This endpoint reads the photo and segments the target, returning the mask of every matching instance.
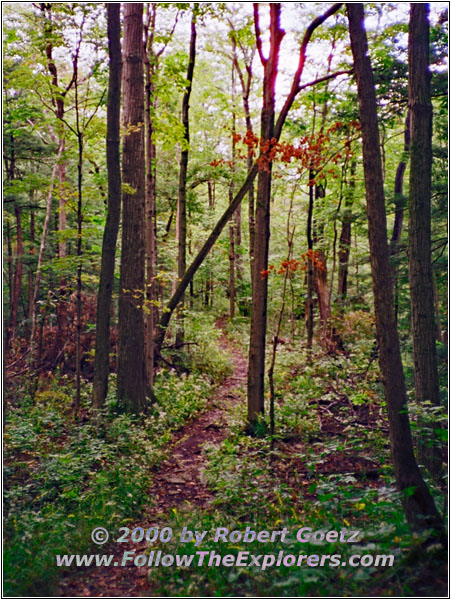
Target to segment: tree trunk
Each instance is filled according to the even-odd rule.
[[[107,3],[109,56],[109,87],[108,92],[106,149],[108,181],[108,201],[107,216],[103,238],[99,287],[97,303],[95,352],[93,390],[93,400],[95,408],[101,408],[104,404],[108,389],[111,301],[114,282],[114,273],[116,249],[120,217],[121,190],[120,155],[120,103],[122,62],[120,36],[120,3]]]
[[[229,225],[229,289],[230,319],[233,320],[235,316],[236,290],[236,280],[239,280],[239,272],[238,257],[235,252],[235,244],[240,246],[241,218],[241,208],[239,205],[234,214],[233,220]],[[231,176],[229,186],[229,203],[232,203],[234,195],[235,177],[236,140],[235,142],[236,128],[235,95],[235,63],[232,61],[231,93],[232,91],[232,134],[231,157]]]
[[[394,189],[395,209],[395,218],[390,245],[390,255],[392,256],[396,255],[401,238],[404,216],[404,208],[403,187],[404,175],[407,164],[408,156],[410,145],[410,111],[407,111],[404,134],[404,149],[402,157],[398,164],[395,177]],[[397,277],[397,271],[394,276]]]
[[[342,228],[339,243],[339,265],[337,293],[340,304],[343,306],[346,300],[348,283],[348,270],[351,242],[352,212],[352,207],[354,199],[355,185],[356,161],[352,159],[350,170],[350,181],[348,182],[344,210],[342,218]]]
[[[234,240],[235,233],[234,224],[230,222],[229,229],[229,316],[232,321],[235,317],[235,300],[236,296],[235,279],[235,238]]]
[[[146,377],[143,306],[144,297],[145,245],[145,173],[144,128],[143,33],[143,3],[126,3],[124,7],[123,66],[123,123],[125,131],[123,142],[122,180],[127,189],[123,191],[122,250],[120,273],[119,307],[118,371],[117,386],[118,402],[123,411],[138,413],[144,410],[146,405]]]
[[[411,118],[411,135],[409,201],[409,275],[414,364],[414,375],[416,399],[419,403],[430,402],[434,405],[440,405],[439,386],[435,340],[434,303],[433,291],[434,287],[431,260],[431,180],[432,158],[432,107],[430,95],[428,4],[424,3],[411,3],[409,30],[409,108]],[[420,438],[420,459],[435,476],[440,473],[442,464],[439,447],[427,448]]]
[[[267,314],[267,294],[268,278],[262,274],[268,269],[269,240],[270,234],[270,209],[272,161],[264,154],[260,163],[258,178],[255,219],[255,254],[254,263],[255,273],[253,285],[252,304],[247,393],[248,411],[248,423],[252,426],[256,422],[258,415],[264,413],[264,387],[265,353]],[[275,85],[278,68],[279,51],[284,32],[280,26],[281,3],[272,3],[270,7],[270,49],[268,58],[264,58],[261,49],[261,41],[258,20],[258,5],[254,5],[254,17],[256,29],[257,44],[264,69],[263,92],[263,105],[261,115],[261,141],[267,145],[266,153],[269,153],[274,132],[275,100]]]
[[[245,121],[246,125],[246,130],[252,134],[253,130],[249,102],[249,98],[252,79],[252,63],[256,48],[252,49],[250,58],[248,59],[242,45],[244,63],[245,61],[246,79],[238,59],[235,31],[231,23],[232,35],[233,65],[238,75],[240,80]],[[249,253],[250,265],[251,285],[253,285],[253,270],[255,239],[255,214],[254,187],[252,183],[249,189],[248,194],[248,218],[249,240]],[[237,237],[237,244],[241,245],[241,210],[239,206],[235,214],[237,229],[239,233]],[[251,171],[253,164],[253,152],[252,148],[248,148],[247,159],[247,173]],[[240,280],[242,280],[241,266],[240,264],[239,269]]]
[[[178,265],[177,269],[178,277],[178,282],[182,279],[186,270],[186,244],[187,228],[186,205],[186,187],[190,137],[189,126],[189,103],[191,94],[195,63],[196,53],[196,20],[197,6],[194,6],[192,14],[188,69],[187,70],[187,85],[183,96],[182,105],[182,123],[184,130],[184,134],[183,145],[181,155],[179,176],[176,229],[176,234],[178,249]],[[184,336],[182,311],[183,309],[184,295],[183,294],[180,301],[178,325],[176,336],[176,345],[182,344]]]
[[[152,118],[156,103],[155,94],[155,74],[158,58],[154,52],[153,43],[156,15],[156,4],[152,3],[149,19],[145,29],[145,53],[144,58],[145,62],[146,80],[145,88],[146,96],[145,121],[146,129],[146,154],[147,170],[146,193],[146,299],[145,322],[146,334],[145,338],[146,346],[146,363],[148,385],[153,387],[155,354],[154,349],[154,332],[158,319],[158,308],[157,303],[158,299],[157,268],[157,234],[156,211],[156,149]]]
[[[314,326],[314,310],[313,300],[314,282],[313,263],[312,259],[313,251],[313,236],[312,231],[314,200],[314,191],[313,180],[314,176],[312,171],[310,171],[309,180],[309,200],[307,220],[307,243],[308,247],[307,270],[307,292],[305,312],[305,316],[307,336],[307,348],[312,349]]]
[[[436,321],[436,340],[442,343],[446,343],[442,331],[439,300],[437,286],[435,273],[433,271],[433,287],[434,301]]]
[[[34,269],[31,264],[28,270],[28,304],[27,321],[28,319],[27,328],[27,339],[30,340],[31,332],[31,324],[33,313],[33,289],[34,273]],[[35,216],[34,211],[35,210],[31,209],[30,214],[30,248],[29,252],[31,258],[35,253]]]
[[[14,208],[16,223],[16,245],[15,270],[13,280],[13,285],[12,292],[10,295],[10,313],[9,324],[7,332],[7,337],[5,347],[5,354],[7,354],[11,342],[14,337],[15,333],[20,294],[22,285],[22,277],[23,265],[22,261],[23,249],[22,221],[21,216],[21,211],[19,206],[15,201]]]
[[[352,52],[358,92],[363,148],[363,161],[367,206],[370,253],[377,334],[379,345],[379,360],[388,412],[392,457],[397,485],[402,495],[402,500],[407,519],[412,529],[421,530],[431,527],[441,531],[443,526],[440,516],[415,460],[407,407],[407,399],[396,324],[394,319],[392,285],[388,243],[382,168],[377,117],[377,107],[373,73],[369,56],[365,29],[363,3],[348,3],[347,8]]]

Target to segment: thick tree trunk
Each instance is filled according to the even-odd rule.
[[[145,243],[145,165],[144,142],[143,22],[143,3],[128,3],[124,5],[123,70],[123,121],[125,133],[123,140],[123,182],[127,187],[123,193],[122,248],[120,275],[119,306],[118,373],[117,386],[118,401],[121,408],[128,412],[138,413],[144,410],[146,405],[146,376],[143,309],[144,297]]]
[[[409,34],[409,108],[411,119],[411,134],[409,202],[409,277],[411,300],[411,312],[413,345],[415,390],[417,403],[431,402],[434,406],[440,404],[439,386],[435,340],[434,303],[434,286],[431,259],[431,180],[432,158],[432,107],[430,95],[428,4],[423,3],[411,3]],[[427,448],[420,438],[420,459],[435,476],[440,473],[442,464],[439,447]]]
[[[431,495],[423,479],[415,459],[407,408],[407,399],[396,324],[394,319],[392,285],[388,243],[382,168],[377,117],[377,107],[373,73],[369,56],[365,29],[363,3],[348,3],[347,8],[351,45],[358,91],[363,148],[363,160],[367,205],[369,239],[377,335],[380,349],[379,362],[382,375],[389,420],[391,449],[396,481],[402,496],[402,501],[408,522],[415,530],[423,530],[431,527],[441,531],[442,522]]]
[[[192,13],[188,68],[186,77],[187,83],[182,102],[182,123],[184,130],[184,135],[183,148],[181,154],[179,177],[176,228],[176,234],[178,249],[178,265],[177,269],[178,281],[182,279],[185,274],[186,268],[186,247],[187,225],[186,188],[190,138],[189,125],[189,103],[191,94],[195,63],[196,53],[196,15],[197,7],[195,6]],[[182,313],[183,309],[184,295],[182,295],[179,308],[179,314],[177,331],[176,336],[176,345],[182,344],[184,336]]]
[[[264,381],[267,314],[267,295],[268,279],[262,273],[268,269],[269,240],[270,234],[270,209],[272,161],[264,155],[261,163],[258,177],[255,220],[255,253],[254,264],[255,274],[253,284],[252,307],[247,391],[248,413],[248,423],[252,426],[260,414],[264,413]],[[280,3],[272,3],[270,7],[270,48],[268,58],[264,58],[261,49],[261,41],[258,20],[258,5],[254,5],[257,44],[264,69],[263,94],[263,105],[261,115],[261,138],[268,147],[266,152],[269,153],[271,141],[274,136],[275,92],[275,84],[278,70],[279,48],[285,32],[280,28],[280,17],[281,7]]]
[[[103,406],[107,394],[108,386],[110,339],[110,321],[116,249],[120,217],[121,190],[120,155],[120,103],[122,62],[120,38],[120,3],[107,3],[109,55],[109,82],[107,116],[107,132],[106,147],[108,182],[108,201],[107,216],[103,238],[99,288],[97,302],[95,354],[94,366],[93,397],[94,407],[99,408]]]

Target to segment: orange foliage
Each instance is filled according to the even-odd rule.
[[[314,268],[321,271],[325,271],[326,267],[320,258],[319,251],[313,250],[309,250],[301,255],[301,260],[293,259],[284,259],[277,270],[278,274],[292,273],[306,271],[308,263],[310,260]],[[276,270],[276,268],[273,264],[269,264],[267,269],[261,270],[261,278],[263,279],[267,278],[271,271]]]
[[[325,131],[321,131],[317,134],[302,137],[296,145],[285,142],[278,142],[276,138],[268,139],[261,139],[251,131],[247,130],[244,136],[238,133],[233,133],[233,140],[235,144],[243,144],[247,149],[247,154],[238,153],[239,158],[245,158],[249,155],[254,156],[258,148],[259,154],[257,161],[260,170],[269,171],[269,164],[277,160],[287,164],[295,160],[300,164],[300,168],[321,171],[327,162],[337,164],[340,159],[352,157],[350,135],[360,130],[360,124],[357,120],[346,123],[338,121]],[[326,153],[331,141],[331,134],[342,131],[348,136],[344,143],[344,150],[327,157]],[[217,166],[227,164],[231,162],[220,159],[210,162],[211,166]],[[316,179],[309,181],[308,186],[316,185],[317,180],[325,178],[324,173],[319,173]],[[328,173],[336,179],[337,175],[334,169],[329,169]]]

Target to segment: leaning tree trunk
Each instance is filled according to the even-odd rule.
[[[144,118],[143,39],[143,3],[127,3],[124,7],[124,26],[123,49],[124,58],[123,73],[123,122],[124,130],[123,145],[122,178],[125,190],[123,191],[122,252],[120,274],[117,398],[122,410],[135,413],[143,411],[146,405],[146,391],[147,387],[145,357],[143,306],[144,298],[145,244],[145,185]]]
[[[107,113],[107,132],[106,147],[108,182],[108,209],[103,239],[100,278],[97,304],[93,394],[94,407],[99,408],[103,406],[107,394],[109,366],[111,300],[114,281],[114,272],[116,249],[120,217],[121,189],[120,158],[120,103],[122,62],[120,38],[120,3],[107,3],[109,55],[109,83]]]
[[[409,109],[411,117],[411,136],[409,202],[409,274],[413,344],[415,393],[417,402],[422,403],[429,402],[433,405],[440,405],[439,385],[435,339],[434,304],[434,286],[431,259],[431,180],[432,158],[432,107],[430,94],[428,5],[424,3],[411,3],[409,31]],[[442,463],[439,446],[430,449],[420,440],[420,459],[435,476],[441,472]]]
[[[352,52],[358,92],[363,148],[363,163],[367,205],[370,254],[377,335],[379,344],[379,362],[382,375],[389,420],[391,449],[396,481],[402,496],[402,503],[410,526],[416,530],[423,530],[431,527],[441,531],[443,526],[440,516],[415,460],[407,407],[407,398],[400,352],[398,335],[394,316],[391,272],[389,258],[382,166],[380,150],[375,87],[364,24],[364,11],[362,3],[347,3],[347,9]]]

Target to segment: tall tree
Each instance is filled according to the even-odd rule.
[[[248,381],[247,386],[248,420],[250,424],[255,422],[258,415],[264,412],[264,384],[267,302],[268,278],[258,275],[267,270],[269,249],[270,225],[270,210],[272,163],[270,158],[271,144],[274,134],[275,106],[275,86],[277,75],[280,46],[285,33],[280,26],[281,3],[274,3],[270,4],[270,46],[268,58],[264,56],[259,21],[259,5],[254,2],[254,21],[256,33],[257,48],[264,71],[263,90],[263,104],[261,114],[261,126],[260,133],[262,142],[266,145],[266,151],[263,155],[258,176],[255,218],[255,252],[254,261],[255,275],[253,283],[251,327],[249,353]]]
[[[186,250],[187,228],[187,206],[186,202],[187,196],[187,178],[189,151],[190,136],[189,123],[189,106],[194,72],[196,53],[196,41],[197,35],[196,24],[198,5],[195,3],[192,12],[189,54],[189,58],[186,79],[187,83],[183,96],[182,105],[182,123],[184,130],[183,143],[180,162],[176,227],[176,234],[178,250],[178,265],[177,272],[179,281],[183,278],[186,270]],[[177,343],[182,343],[184,335],[183,332],[182,318],[180,318],[176,339]],[[183,295],[181,301],[181,309],[183,306]]]
[[[109,63],[109,87],[108,91],[106,147],[108,182],[108,202],[106,222],[103,238],[100,277],[97,304],[93,394],[94,406],[99,409],[104,403],[108,389],[111,301],[114,282],[114,270],[117,240],[120,216],[121,190],[120,155],[120,104],[122,63],[120,33],[120,3],[107,3]]]
[[[429,23],[428,18],[429,8],[427,3],[412,3],[410,12],[408,56],[409,76],[409,108],[411,119],[411,145],[410,156],[411,162],[409,192],[409,276],[411,303],[411,313],[413,344],[415,392],[417,401],[423,403],[428,401],[435,405],[440,405],[439,384],[435,340],[434,305],[434,286],[431,259],[431,181],[432,159],[432,109],[430,89],[429,54]],[[422,458],[433,473],[438,474],[441,469],[440,449],[430,452],[426,447],[421,447]]]
[[[153,114],[156,106],[155,89],[155,79],[158,60],[159,55],[154,52],[154,40],[156,16],[156,3],[147,3],[147,18],[144,31],[145,93],[145,126],[146,138],[145,143],[147,172],[146,173],[146,260],[145,295],[146,299],[145,322],[146,334],[145,338],[146,348],[146,369],[149,386],[153,386],[154,372],[154,353],[153,334],[158,317],[158,289],[156,284],[157,266],[157,233],[156,210],[156,148],[153,124]]]
[[[431,495],[423,479],[415,459],[407,407],[407,398],[393,306],[393,295],[388,243],[382,165],[380,149],[376,97],[373,72],[368,51],[367,37],[364,25],[364,11],[362,3],[347,3],[347,10],[351,43],[358,93],[363,149],[363,161],[368,220],[368,228],[377,336],[379,344],[379,362],[382,375],[389,420],[391,449],[396,481],[402,495],[402,501],[408,522],[414,529],[421,530],[432,527],[441,530],[442,522]]]
[[[144,129],[143,24],[143,3],[126,3],[124,7],[123,66],[123,124],[124,130],[122,172],[123,189],[122,250],[120,271],[118,351],[118,369],[117,392],[119,404],[124,411],[138,413],[145,409],[147,384],[146,378],[143,305],[144,299],[145,245],[144,227],[145,221],[145,174]]]

